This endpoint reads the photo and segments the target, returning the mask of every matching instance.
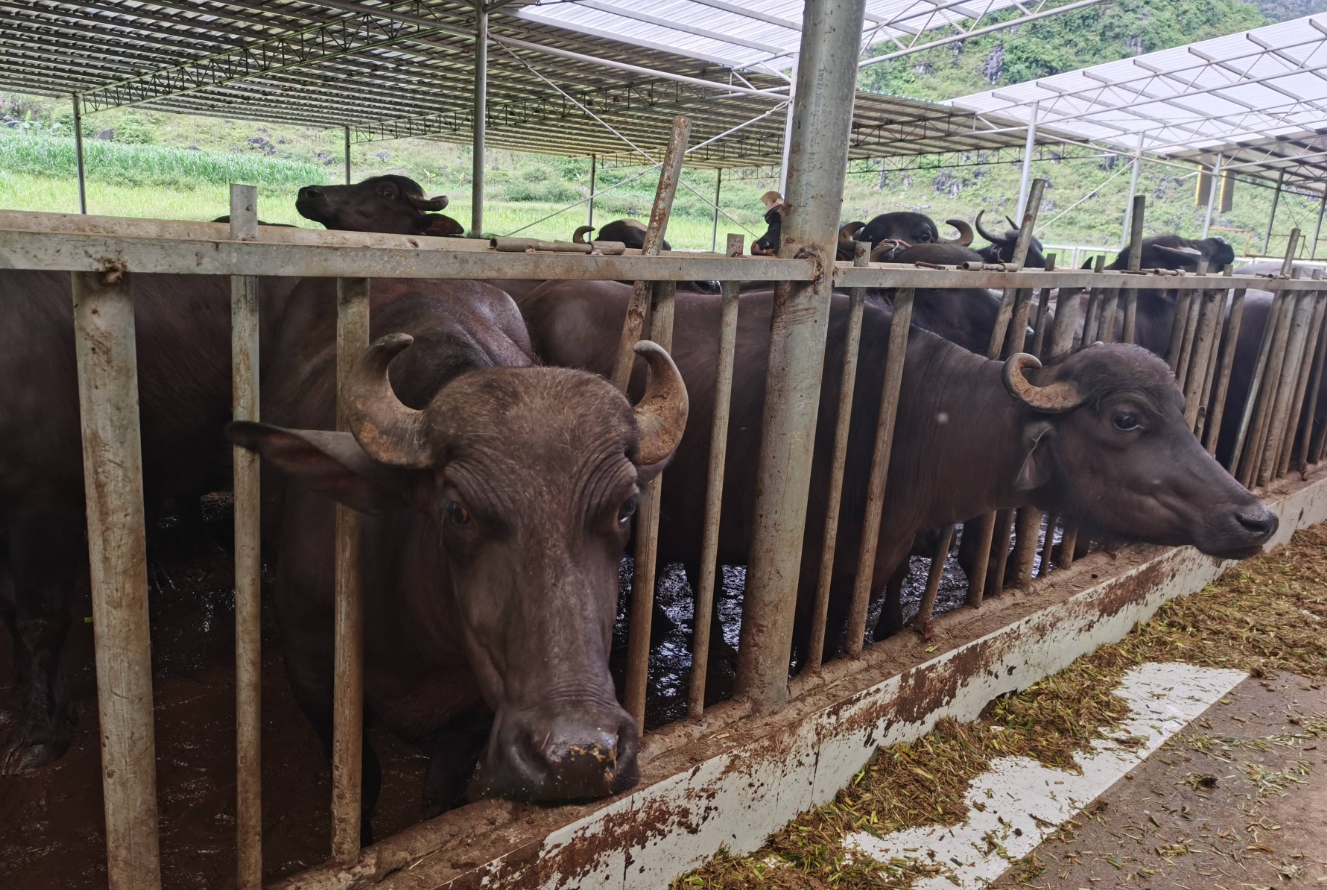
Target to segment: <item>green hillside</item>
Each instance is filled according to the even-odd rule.
[[[84,116],[90,213],[206,220],[227,212],[227,183],[240,180],[260,186],[260,215],[270,221],[308,224],[294,212],[294,194],[301,184],[342,181],[342,133],[282,125],[175,115],[134,108],[123,108]],[[1327,0],[1116,0],[1100,5],[863,69],[861,87],[937,101],[1327,9]],[[971,218],[982,208],[997,219],[1016,210],[1019,165],[990,165],[975,155],[956,168],[939,169],[923,158],[910,171],[882,173],[873,165],[857,163],[846,184],[844,220],[863,218],[891,209],[917,209],[938,218]],[[0,92],[0,208],[77,211],[71,109],[66,101]],[[564,237],[587,217],[584,205],[542,222],[536,222],[589,194],[589,160],[492,150],[487,175],[486,226],[492,233]],[[1117,245],[1128,187],[1128,162],[1107,158],[1051,159],[1033,168],[1050,182],[1042,209],[1043,239],[1053,243]],[[469,222],[469,148],[431,140],[412,139],[353,145],[353,177],[393,172],[412,176],[431,192],[451,196],[450,215]],[[1149,196],[1148,230],[1198,234],[1203,209],[1195,206],[1193,171],[1147,162],[1139,188]],[[709,248],[713,229],[712,210],[703,198],[714,194],[715,173],[687,170],[677,199],[668,238],[677,247]],[[720,237],[730,231],[763,232],[759,194],[778,185],[768,169],[725,172]],[[648,214],[657,177],[638,168],[599,170],[599,189],[632,180],[596,200],[595,221]],[[1237,244],[1260,250],[1271,201],[1271,190],[1240,183],[1233,210],[1216,221]],[[1311,230],[1318,208],[1313,200],[1290,195],[1282,201],[1272,251],[1294,224]]]

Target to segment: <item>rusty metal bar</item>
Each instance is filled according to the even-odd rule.
[[[1195,302],[1193,290],[1184,289],[1177,292],[1171,327],[1169,343],[1166,354],[1166,361],[1178,382],[1187,369],[1181,366],[1181,356],[1190,327],[1190,310]]]
[[[1146,202],[1146,195],[1138,195],[1133,198],[1131,218],[1128,270],[1135,272],[1141,268],[1141,246],[1143,238],[1143,227]],[[1132,344],[1136,338],[1137,289],[1125,290],[1124,298],[1125,302],[1121,342]]]
[[[740,282],[726,281],[722,285],[720,335],[714,394],[715,405],[712,423],[703,539],[693,619],[693,641],[688,713],[693,718],[703,714],[713,607],[716,583],[718,545],[731,399],[739,305]],[[745,240],[741,234],[728,234],[727,239],[728,256],[741,256]]]
[[[1297,376],[1288,425],[1283,429],[1281,451],[1274,476],[1279,478],[1285,475],[1289,469],[1292,453],[1298,437],[1299,425],[1304,413],[1304,399],[1307,391],[1312,369],[1312,359],[1316,351],[1320,326],[1322,321],[1322,301],[1319,294],[1300,298],[1308,304],[1309,323],[1305,340],[1298,352],[1294,370]],[[1320,271],[1315,270],[1315,276],[1320,275]]]
[[[363,584],[361,566],[361,515],[343,504],[335,507],[335,572],[333,730],[332,761],[332,820],[331,859],[338,864],[351,865],[359,859],[361,834],[363,699]],[[369,278],[340,278],[337,283],[337,430],[350,431],[346,413],[349,401],[348,390],[352,369],[369,344]]]
[[[261,760],[261,562],[259,458],[255,452],[233,446],[234,514],[237,787],[236,798],[237,885],[240,890],[262,890]],[[234,276],[231,280],[232,344],[232,412],[235,421],[259,421],[259,280],[253,276]],[[256,187],[232,184],[230,198],[230,227],[233,240],[255,240],[258,236]]]
[[[86,187],[86,174],[85,155],[83,143],[82,124],[81,101],[79,94],[75,93],[72,97],[74,141],[78,192],[79,213],[87,215]]]
[[[1040,291],[1040,295],[1034,330],[1034,340],[1031,353],[1040,356],[1050,324],[1049,300],[1052,288],[1044,287]],[[1046,258],[1046,271],[1053,271],[1055,266],[1056,254],[1048,254]]]
[[[1037,553],[1042,515],[1041,511],[1030,505],[1018,508],[1015,523],[1015,540],[1012,557],[1014,565],[1014,587],[1024,588],[1031,582]],[[1034,339],[1030,353],[1040,357],[1050,323],[1048,307],[1050,288],[1042,288],[1040,295],[1040,301],[1034,329]],[[1054,268],[1055,255],[1049,255],[1046,260],[1048,270]],[[1105,260],[1099,257],[1098,267]]]
[[[1011,548],[1009,542],[1013,530],[1014,510],[1003,510],[998,512],[996,522],[996,533],[1001,536],[997,539],[1002,542],[996,555],[995,572],[988,572],[985,588],[985,596],[1001,595],[1004,588],[1005,571],[1008,563]],[[1033,292],[1029,289],[1020,289],[1017,296],[1004,356],[1022,352],[1025,345],[1028,321]]]
[[[1226,313],[1225,331],[1218,358],[1216,379],[1210,404],[1211,412],[1205,423],[1204,436],[1204,445],[1209,454],[1215,456],[1220,433],[1234,360],[1239,341],[1246,296],[1246,288],[1239,288],[1234,291],[1229,309]]]
[[[104,273],[75,273],[72,277],[73,316],[85,482],[107,854],[107,880],[110,890],[157,890],[161,887],[154,743],[153,707],[135,327],[131,275],[120,266],[110,264]]]
[[[639,729],[643,732],[648,681],[649,655],[655,584],[657,573],[657,544],[660,516],[662,474],[651,480],[641,494],[635,531],[635,546],[624,700],[624,707],[636,720]],[[676,284],[672,282],[658,282],[653,285],[655,296],[651,306],[649,338],[671,352],[675,313]]]
[[[1193,428],[1196,437],[1200,443],[1204,442],[1204,434],[1206,423],[1211,414],[1211,395],[1216,382],[1218,359],[1229,289],[1221,289],[1215,292],[1214,301],[1212,331],[1207,348],[1207,361],[1204,371],[1203,385],[1200,392],[1197,418]],[[1233,266],[1227,265],[1224,271],[1225,277],[1229,278],[1233,271]]]
[[[831,475],[822,541],[821,556],[812,620],[812,627],[809,648],[805,658],[805,669],[818,670],[822,662],[825,642],[827,617],[832,581],[848,443],[864,309],[865,288],[854,288],[849,291],[849,310],[841,373],[841,381],[832,457]],[[855,242],[854,265],[866,265],[869,259],[870,243]]]
[[[1251,488],[1258,483],[1274,418],[1277,410],[1278,392],[1281,382],[1284,362],[1298,303],[1298,293],[1287,293],[1280,313],[1278,317],[1264,378],[1264,384],[1251,436],[1250,447],[1245,459],[1246,465],[1244,484]]]
[[[826,330],[834,280],[834,264],[856,84],[858,51],[864,12],[861,0],[806,0],[797,70],[780,257],[805,255],[817,261],[817,275],[808,285],[782,285],[776,288],[763,415],[746,592],[743,607],[736,694],[747,699],[758,713],[782,707],[788,697],[788,677],[824,358]],[[895,310],[894,324],[905,327]]]
[[[1183,290],[1180,294],[1187,294],[1187,299],[1183,299],[1183,331],[1172,369],[1176,376],[1177,384],[1181,391],[1185,391],[1189,373],[1189,367],[1198,330],[1199,322],[1204,300],[1205,291]],[[1207,264],[1205,260],[1199,260],[1198,265],[1198,275],[1205,275]],[[1181,306],[1177,304],[1176,314],[1172,324],[1172,330],[1179,324]]]
[[[1079,301],[1075,292],[1066,293],[1062,292],[1061,299],[1057,305],[1057,312],[1049,346],[1048,354],[1052,359],[1066,354],[1071,351],[1078,318]],[[1067,568],[1072,565],[1077,537],[1077,525],[1066,521],[1063,529],[1060,568]],[[1053,533],[1054,525],[1048,527],[1048,538]]]
[[[1318,417],[1318,402],[1324,368],[1324,360],[1327,349],[1327,291],[1319,295],[1323,306],[1320,308],[1319,331],[1313,355],[1313,363],[1312,380],[1306,402],[1307,413],[1303,426],[1304,432],[1294,458],[1294,465],[1301,470],[1306,469],[1308,460],[1311,454],[1314,435],[1314,426]]]
[[[1273,341],[1288,292],[1278,290],[1274,293],[1267,317],[1253,374],[1243,407],[1234,450],[1228,470],[1243,484],[1248,485],[1245,466],[1248,462],[1246,452],[1251,452],[1255,446],[1253,442],[1260,419],[1259,409]]]
[[[940,539],[932,556],[926,586],[914,622],[925,634],[933,617],[935,604],[952,540],[955,526],[951,524],[942,529]]]
[[[968,580],[967,603],[974,608],[980,605],[985,594],[987,574],[997,518],[994,512],[977,519],[975,528],[971,520],[964,525],[964,540],[970,534],[976,534],[975,561],[972,566]],[[1022,269],[1030,245],[1038,211],[1047,181],[1039,178],[1033,182],[1014,248],[1011,264],[1016,269]],[[1016,293],[1015,289],[1005,289],[988,345],[987,358],[993,360],[999,358],[1006,339],[1007,327],[1012,317]]]
[[[862,536],[849,616],[847,650],[851,657],[859,656],[864,646],[865,630],[873,580],[890,458],[892,454],[893,438],[915,293],[912,289],[902,289],[896,292],[880,403],[880,407],[868,486]]]
[[[1201,292],[1198,316],[1191,354],[1187,363],[1188,369],[1183,390],[1185,394],[1185,416],[1188,427],[1198,435],[1201,419],[1205,412],[1206,398],[1209,393],[1221,312],[1224,307],[1225,291],[1210,290]]]
[[[689,117],[679,116],[674,119],[672,131],[665,153],[649,223],[643,240],[642,255],[657,256],[661,250],[682,168],[691,126]],[[648,281],[636,281],[622,329],[611,380],[619,390],[626,391],[635,358],[634,346],[641,338],[644,316],[649,304],[653,290]]]
[[[1261,465],[1258,474],[1258,485],[1266,485],[1278,476],[1283,443],[1290,435],[1287,426],[1295,406],[1294,401],[1310,325],[1310,320],[1316,309],[1312,294],[1304,293],[1297,296],[1283,359]]]

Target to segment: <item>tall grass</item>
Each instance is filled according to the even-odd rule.
[[[203,151],[137,144],[124,144],[85,138],[84,153],[88,178],[128,186],[146,186],[190,189],[205,185],[225,185],[235,182],[265,186],[297,186],[326,182],[327,175],[325,167],[305,162],[271,158],[243,151],[231,152]],[[72,136],[52,136],[0,130],[0,169],[12,173],[63,179],[75,178],[77,170]]]

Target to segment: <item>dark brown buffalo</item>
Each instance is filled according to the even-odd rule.
[[[1202,239],[1188,239],[1175,235],[1161,235],[1143,239],[1140,252],[1140,268],[1194,269],[1200,259],[1206,259],[1208,271],[1216,272],[1235,261],[1234,250],[1225,240],[1217,237]],[[1110,270],[1125,270],[1129,267],[1130,247],[1126,246],[1106,268]],[[1089,259],[1081,268],[1091,268],[1094,261]]]
[[[985,228],[982,224],[983,209],[978,214],[973,224],[981,236],[989,242],[988,246],[977,251],[984,262],[993,263],[1012,262],[1018,235],[1018,227],[1011,219],[1005,218],[1010,227],[1002,235]],[[1030,240],[1027,254],[1024,261],[1024,268],[1045,268],[1045,259],[1042,242],[1034,236]]]
[[[335,314],[333,299],[293,299],[282,328],[279,353],[263,386],[264,416],[275,424],[234,424],[229,438],[258,452],[294,484],[266,485],[279,503],[268,510],[267,536],[277,555],[276,603],[290,679],[298,702],[330,745],[333,671],[333,516],[329,498],[364,512],[363,575],[365,582],[365,704],[378,721],[431,754],[425,798],[434,810],[456,802],[473,761],[464,742],[487,711],[495,716],[470,793],[533,800],[599,797],[629,788],[637,782],[637,727],[617,702],[607,661],[618,596],[618,567],[641,486],[664,468],[679,441],[686,418],[686,392],[667,354],[653,343],[638,346],[657,380],[635,408],[603,378],[580,371],[538,366],[518,311],[506,294],[481,282],[373,281],[373,344],[357,364],[349,391],[349,433],[326,432],[335,426]],[[365,808],[370,811],[378,790],[378,761],[365,741]]]
[[[0,775],[33,770],[61,756],[70,744],[71,713],[61,662],[77,574],[86,566],[84,487],[70,279],[67,273],[0,271],[0,373],[6,384],[0,391],[0,612],[13,638],[15,678],[0,708],[0,727],[9,726],[8,738],[0,751]],[[150,511],[164,498],[214,490],[227,484],[232,460],[221,431],[231,416],[231,297],[228,277],[141,275],[133,278],[145,501]],[[270,358],[276,322],[294,279],[262,279],[260,295],[261,327],[260,357]]]
[[[337,230],[446,237],[463,236],[465,230],[456,220],[437,212],[445,208],[448,202],[446,196],[426,197],[420,185],[408,177],[393,174],[373,177],[352,185],[314,185],[300,188],[295,207],[301,215],[330,229]]]
[[[1029,369],[1024,358],[992,362],[916,328],[911,331],[872,588],[877,594],[907,554],[917,533],[992,511],[1031,503],[1060,513],[1088,529],[1132,540],[1192,545],[1209,554],[1237,558],[1255,553],[1276,530],[1278,519],[1206,454],[1183,423],[1181,396],[1165,364],[1138,347],[1117,345],[1090,347],[1045,370]],[[710,428],[720,309],[716,300],[678,295],[673,356],[688,386],[694,419],[663,482],[659,559],[696,563],[700,553]],[[756,477],[773,300],[769,294],[749,294],[741,299],[719,559],[730,565],[747,561]],[[841,627],[855,571],[890,321],[886,308],[866,304],[833,582],[832,628]],[[612,364],[627,292],[584,294],[572,287],[535,293],[521,306],[536,346],[547,361],[607,373]],[[811,598],[817,576],[846,322],[846,298],[835,297],[829,326],[799,590],[799,644],[804,650]],[[636,368],[634,387],[639,391],[642,369]]]
[[[910,211],[897,211],[877,215],[854,233],[855,240],[868,241],[875,247],[886,241],[903,242],[907,245],[935,243],[954,244],[966,246],[972,242],[972,231],[965,222],[953,220],[946,221],[961,233],[958,239],[942,239],[934,220],[924,214]],[[855,222],[847,226],[856,226]]]

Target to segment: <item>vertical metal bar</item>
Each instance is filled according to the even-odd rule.
[[[1222,155],[1218,154],[1211,175],[1208,200],[1202,233],[1202,239],[1208,239],[1214,210],[1217,205],[1217,196],[1221,188],[1221,171],[1223,159]]]
[[[1001,545],[997,550],[994,572],[988,572],[985,588],[985,596],[996,596],[1003,592],[1006,567],[1008,563],[1011,548],[1009,543],[1015,514],[1013,510],[1002,510],[997,513],[996,524],[996,532]],[[1019,289],[1004,355],[1006,356],[1024,351],[1032,294],[1031,289]]]
[[[1129,202],[1126,206],[1126,213],[1122,229],[1122,246],[1133,242],[1133,232],[1139,227],[1135,221],[1139,207],[1137,189],[1141,166],[1142,146],[1144,135],[1139,133],[1139,145],[1133,156],[1129,196]]]
[[[108,886],[113,890],[157,890],[161,887],[154,743],[153,707],[136,346],[131,274],[123,270],[72,274],[73,314],[83,454],[106,833]]]
[[[1049,299],[1052,288],[1041,288],[1039,304],[1034,329],[1034,339],[1031,354],[1040,356],[1050,324]],[[1054,271],[1056,262],[1056,254],[1048,254],[1046,258],[1045,271]]]
[[[821,558],[812,619],[812,628],[809,650],[805,659],[805,669],[816,670],[821,666],[825,641],[827,616],[832,580],[848,442],[864,308],[865,288],[852,288],[849,292],[849,311],[841,372],[841,382],[832,455],[831,475],[822,541]],[[860,267],[868,265],[870,244],[865,242],[855,242],[854,265]]]
[[[1248,463],[1245,452],[1253,450],[1257,426],[1260,421],[1259,406],[1270,357],[1272,343],[1284,306],[1285,291],[1279,290],[1274,293],[1267,317],[1253,374],[1243,407],[1234,450],[1228,470],[1245,485],[1247,474],[1242,468]]]
[[[80,95],[76,93],[72,95],[74,136],[79,205],[79,214],[87,215],[85,156],[83,144],[81,102]]]
[[[980,606],[985,592],[986,579],[997,517],[994,512],[978,518],[975,528],[971,522],[965,524],[963,536],[975,533],[977,544],[968,582],[967,603],[974,607]],[[1021,269],[1025,261],[1046,183],[1045,179],[1038,179],[1031,185],[1027,208],[1020,221],[1019,233],[1015,244],[1012,264],[1015,269]],[[1016,289],[1005,289],[988,345],[987,359],[999,359],[1013,311]]]
[[[1179,359],[1190,318],[1190,308],[1194,301],[1194,291],[1187,289],[1175,289],[1175,308],[1173,314],[1168,348],[1166,354],[1166,362],[1178,379],[1180,373],[1179,366]]]
[[[787,185],[792,151],[792,143],[795,124],[796,95],[800,84],[800,54],[794,54],[791,59],[792,76],[789,88],[789,101],[785,114],[785,129],[780,171],[780,194],[786,197],[788,189]]]
[[[1074,333],[1077,327],[1077,317],[1079,302],[1076,291],[1062,292],[1052,332],[1050,345],[1047,354],[1051,359],[1068,354],[1072,349]],[[1065,521],[1062,538],[1060,567],[1067,568],[1072,565],[1078,532],[1076,524]],[[1054,531],[1054,524],[1049,524],[1047,530],[1047,538],[1050,539]],[[1047,569],[1044,563],[1043,572]]]
[[[932,555],[925,589],[914,622],[925,634],[932,619],[939,586],[942,579],[955,528],[953,524],[943,528],[935,550]]]
[[[1309,329],[1310,320],[1315,308],[1312,292],[1298,292],[1283,359],[1261,465],[1258,475],[1258,485],[1266,485],[1277,477],[1281,459],[1283,442],[1289,435],[1287,427],[1293,408],[1293,403]]]
[[[718,540],[726,459],[727,442],[739,307],[740,281],[724,281],[722,285],[720,335],[714,394],[715,405],[712,425],[701,558],[693,621],[693,642],[688,714],[697,718],[703,714],[712,614],[716,583]],[[727,256],[741,257],[745,240],[741,234],[729,234],[727,238]]]
[[[484,198],[486,149],[488,49],[489,14],[482,0],[475,0],[475,27],[473,108],[472,173],[471,204],[471,237],[480,237],[484,230]]]
[[[332,784],[332,860],[345,866],[357,862],[360,853],[363,707],[363,590],[361,566],[361,515],[347,506],[335,506],[335,595]],[[350,430],[346,415],[349,399],[348,388],[353,367],[369,344],[369,278],[345,278],[337,280],[337,430]]]
[[[1200,293],[1197,298],[1198,310],[1191,354],[1185,364],[1187,370],[1182,390],[1185,395],[1185,417],[1187,426],[1192,430],[1196,428],[1203,405],[1203,395],[1208,383],[1208,370],[1210,363],[1210,356],[1215,350],[1215,339],[1220,312],[1224,302],[1224,291],[1208,290]]]
[[[593,227],[597,169],[597,154],[591,153],[590,186],[590,193],[588,203],[587,225]]]
[[[1030,112],[1029,121],[1026,135],[1025,148],[1021,173],[1017,213],[1020,218],[1026,211],[1028,204],[1032,159],[1035,146],[1039,102],[1034,102]]]
[[[1034,506],[1026,505],[1018,509],[1015,524],[1015,542],[1013,554],[1013,582],[1015,587],[1025,587],[1031,582],[1037,548],[1042,514]],[[1031,354],[1039,356],[1049,325],[1048,305],[1050,288],[1041,288],[1037,315],[1034,325],[1034,341],[1031,348]],[[1053,272],[1055,265],[1055,255],[1048,255],[1046,259],[1046,269]]]
[[[1204,445],[1210,455],[1216,454],[1234,360],[1238,345],[1246,294],[1246,288],[1235,289],[1227,314],[1226,328],[1217,363],[1217,373],[1211,403],[1211,413],[1205,424]],[[1235,467],[1236,463],[1232,462],[1228,470]]]
[[[1270,249],[1270,241],[1272,237],[1273,228],[1284,183],[1284,169],[1279,171],[1277,184],[1275,189],[1265,238],[1263,256],[1267,256]]]
[[[642,255],[658,255],[661,248],[680,176],[691,125],[690,118],[679,116],[674,119],[672,132],[667,146],[649,222],[642,246]],[[653,292],[649,281],[636,281],[624,321],[611,380],[619,390],[626,391],[635,358],[634,346],[640,339],[645,314]]]
[[[351,142],[350,127],[346,125],[343,129],[344,141],[344,174],[345,184],[350,185],[352,180],[351,163]]]
[[[817,276],[812,282],[783,284],[776,288],[754,506],[751,550],[742,620],[736,693],[747,698],[758,712],[781,707],[787,698],[787,682],[824,357],[824,349],[857,74],[856,62],[864,12],[861,0],[806,0],[793,117],[790,158],[780,256],[810,255],[819,258]],[[903,327],[896,307],[894,323]]]
[[[1146,201],[1146,196],[1133,196],[1130,218],[1130,229],[1128,271],[1138,271],[1141,266],[1141,249]],[[1124,296],[1125,306],[1121,342],[1133,344],[1136,337],[1136,315],[1138,291],[1134,288],[1125,291]]]
[[[893,438],[915,293],[913,288],[901,288],[896,293],[884,377],[882,385],[879,414],[868,485],[864,521],[848,625],[847,652],[854,657],[859,656],[864,646],[865,629],[875,566],[889,464],[892,453]]]
[[[1042,549],[1040,570],[1037,577],[1045,577],[1051,569],[1054,540],[1054,533],[1059,521],[1059,515],[1055,512],[1051,512],[1046,515],[1045,537]]]
[[[1289,469],[1291,456],[1298,438],[1300,422],[1304,412],[1304,399],[1307,391],[1312,370],[1312,358],[1316,352],[1322,316],[1322,303],[1317,292],[1304,294],[1302,300],[1307,307],[1309,319],[1305,340],[1298,351],[1294,370],[1297,376],[1288,423],[1284,428],[1279,458],[1274,476],[1280,479]]]
[[[1312,380],[1306,402],[1306,415],[1303,427],[1304,431],[1294,457],[1294,465],[1301,470],[1306,468],[1314,435],[1314,428],[1318,414],[1318,401],[1323,373],[1324,355],[1327,350],[1327,292],[1319,292],[1319,332],[1312,355]]]
[[[1204,375],[1204,381],[1200,395],[1197,421],[1193,429],[1200,444],[1205,442],[1204,434],[1207,423],[1211,416],[1211,395],[1216,384],[1219,350],[1221,340],[1229,288],[1218,290],[1215,296],[1215,319],[1208,350],[1208,360]],[[1233,272],[1233,265],[1226,265],[1224,273],[1228,278]]]
[[[1257,397],[1252,423],[1248,429],[1248,438],[1241,443],[1245,448],[1238,478],[1247,488],[1256,485],[1272,415],[1274,411],[1276,389],[1280,381],[1280,374],[1297,296],[1294,292],[1279,289],[1274,292],[1272,316],[1276,318],[1269,317],[1264,338],[1267,353],[1265,357],[1260,353],[1261,389],[1251,388],[1250,399]],[[1289,276],[1293,266],[1293,257],[1297,247],[1299,231],[1296,227],[1292,232],[1282,267],[1282,275]]]
[[[657,569],[657,543],[659,526],[662,474],[649,481],[641,495],[635,531],[636,535],[630,613],[626,675],[624,687],[624,707],[635,719],[639,730],[644,730],[654,592]],[[676,282],[661,281],[653,283],[655,298],[651,307],[650,338],[666,350],[671,350],[674,323]]]
[[[711,252],[715,252],[717,245],[717,227],[719,219],[719,210],[721,194],[723,168],[718,168],[716,172],[716,187],[715,191],[712,234],[711,248]]]
[[[1313,241],[1310,254],[1310,261],[1316,259],[1316,252],[1321,231],[1324,213],[1327,209],[1327,186],[1324,186],[1324,193],[1319,205],[1319,213],[1315,225]]]
[[[1085,346],[1094,342],[1100,325],[1102,305],[1102,297],[1101,288],[1094,287],[1090,289],[1088,302],[1084,317],[1084,324],[1081,337],[1080,345]]]
[[[237,885],[240,890],[262,890],[261,767],[261,571],[259,455],[235,445],[232,450],[234,474],[234,513],[237,791],[236,801]],[[259,421],[259,278],[239,275],[231,277],[232,345],[232,417],[237,421]],[[230,235],[232,240],[257,240],[257,187],[232,184],[230,198]]]

